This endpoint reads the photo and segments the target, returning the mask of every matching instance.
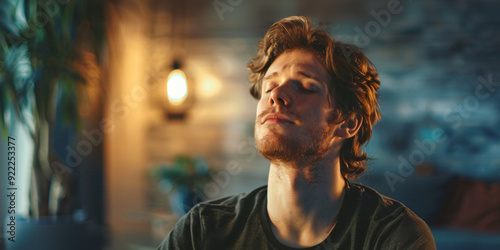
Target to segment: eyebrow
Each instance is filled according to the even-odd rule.
[[[306,77],[306,78],[310,78],[315,80],[319,82],[322,82],[322,80],[317,77],[313,75],[308,74],[302,71],[300,71],[296,72],[300,75],[302,75]]]
[[[272,74],[265,77],[264,76],[264,80],[270,79],[277,76],[279,74],[277,72],[273,72]]]

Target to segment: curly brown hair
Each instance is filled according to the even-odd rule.
[[[360,147],[370,140],[372,133],[372,127],[380,118],[378,98],[378,91],[380,84],[375,67],[361,51],[355,46],[336,41],[325,31],[320,27],[313,28],[308,18],[301,16],[293,16],[281,20],[273,24],[266,33],[263,39],[259,42],[257,56],[247,65],[251,73],[248,80],[251,82],[250,93],[255,98],[260,100],[262,79],[270,66],[279,55],[292,50],[299,49],[314,51],[333,80],[328,87],[329,93],[337,109],[337,116],[336,123],[342,122],[354,114],[362,118],[361,127],[355,136],[345,140],[340,151],[341,172],[344,178],[356,179],[366,169],[368,158],[366,153]]]

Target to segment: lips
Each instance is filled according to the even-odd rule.
[[[267,123],[265,122],[272,123],[288,123],[293,124],[293,122],[287,117],[281,114],[277,113],[272,113],[274,114],[270,114],[266,116],[265,116],[262,123]]]

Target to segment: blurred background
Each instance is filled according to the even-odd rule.
[[[1,51],[0,78],[1,146],[0,197],[1,249],[155,249],[181,216],[196,202],[252,190],[267,183],[268,162],[259,155],[254,146],[253,131],[256,102],[249,94],[247,63],[257,53],[256,45],[273,22],[292,15],[307,15],[317,24],[324,24],[333,38],[359,46],[380,71],[382,120],[375,126],[372,139],[365,149],[372,159],[366,172],[357,181],[403,202],[430,225],[439,249],[500,249],[500,56],[500,2],[492,0],[403,1],[393,0],[361,1],[318,0],[314,1],[184,0],[105,0],[1,0]]]

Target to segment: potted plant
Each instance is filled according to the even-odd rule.
[[[55,220],[63,216],[74,216],[78,201],[74,192],[78,176],[56,155],[54,147],[55,126],[63,123],[78,130],[83,125],[79,119],[78,106],[85,101],[85,86],[99,83],[99,71],[98,56],[102,46],[103,30],[102,2],[96,0],[84,1],[0,0],[0,56],[2,60],[0,67],[0,122],[3,138],[17,134],[26,134],[30,137],[26,141],[27,147],[21,149],[16,159],[24,164],[17,165],[19,185],[30,188],[28,192],[24,189],[24,194],[29,194],[29,202],[26,209],[17,210],[35,222],[47,216],[55,216]],[[91,8],[94,13],[90,15]]]
[[[169,194],[170,208],[174,213],[182,215],[188,212],[196,204],[203,201],[204,196],[200,195],[205,184],[210,180],[211,171],[205,160],[201,157],[178,156],[172,163],[164,163],[152,169],[151,175],[159,181],[158,184],[161,191]]]

